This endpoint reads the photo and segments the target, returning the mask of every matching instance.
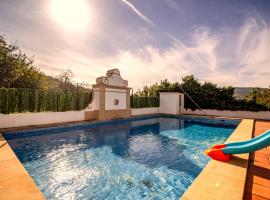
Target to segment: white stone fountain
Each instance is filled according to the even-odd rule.
[[[106,76],[98,77],[96,80],[96,84],[93,85],[93,97],[91,102],[88,106],[85,111],[85,116],[86,120],[89,119],[106,120],[120,118],[126,118],[130,117],[131,112],[130,107],[130,89],[132,89],[128,87],[128,81],[123,79],[122,78],[118,69],[112,69],[107,71]]]

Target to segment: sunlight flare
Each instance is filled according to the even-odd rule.
[[[51,0],[50,3],[50,8],[49,6],[51,16],[56,23],[61,26],[65,29],[69,31],[84,31],[89,27],[91,20],[91,14],[90,8],[86,0]]]

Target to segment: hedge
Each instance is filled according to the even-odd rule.
[[[88,91],[80,91],[74,90],[70,91],[50,90],[38,90],[19,88],[0,88],[0,113],[6,114],[11,113],[34,112],[53,111],[58,112],[62,111],[81,110],[85,108],[89,103],[91,99],[92,94],[90,90]]]
[[[201,99],[197,98],[193,98],[194,101],[199,104],[199,106],[203,109],[210,109],[221,110],[240,111],[251,111],[255,112],[262,111],[270,111],[270,108],[264,105],[259,104],[253,101],[248,101],[244,99],[243,100],[239,99],[224,99],[220,98],[212,99],[207,99],[202,97]],[[195,110],[199,108],[186,96],[185,97],[185,108]]]
[[[145,96],[147,97],[137,96],[133,96],[132,98],[132,95],[130,99],[131,101],[131,108],[146,108],[155,107],[159,107],[159,97],[151,97]]]

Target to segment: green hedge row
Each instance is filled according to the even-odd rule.
[[[212,99],[200,98],[202,99],[197,98],[193,98],[194,101],[199,104],[202,109],[209,109],[222,110],[241,111],[251,111],[255,112],[262,111],[270,111],[270,108],[264,105],[259,104],[253,101],[248,101],[244,99],[243,100],[233,99],[221,99],[223,98],[217,99]],[[194,110],[198,109],[198,108],[186,95],[185,97],[185,108],[188,109],[188,108]]]
[[[146,108],[155,107],[159,107],[159,97],[149,97],[133,96],[132,98],[132,95],[130,99],[131,101],[131,108]]]
[[[38,90],[15,88],[0,88],[0,113],[6,114],[11,113],[34,112],[53,111],[58,112],[62,111],[81,110],[87,106],[91,99],[91,92],[69,91],[47,90]]]

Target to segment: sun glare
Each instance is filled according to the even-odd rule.
[[[89,26],[90,21],[91,19],[89,6],[86,0],[51,0],[50,5],[50,9],[51,15],[54,20],[55,21],[64,28],[71,31],[82,31],[86,30]]]

